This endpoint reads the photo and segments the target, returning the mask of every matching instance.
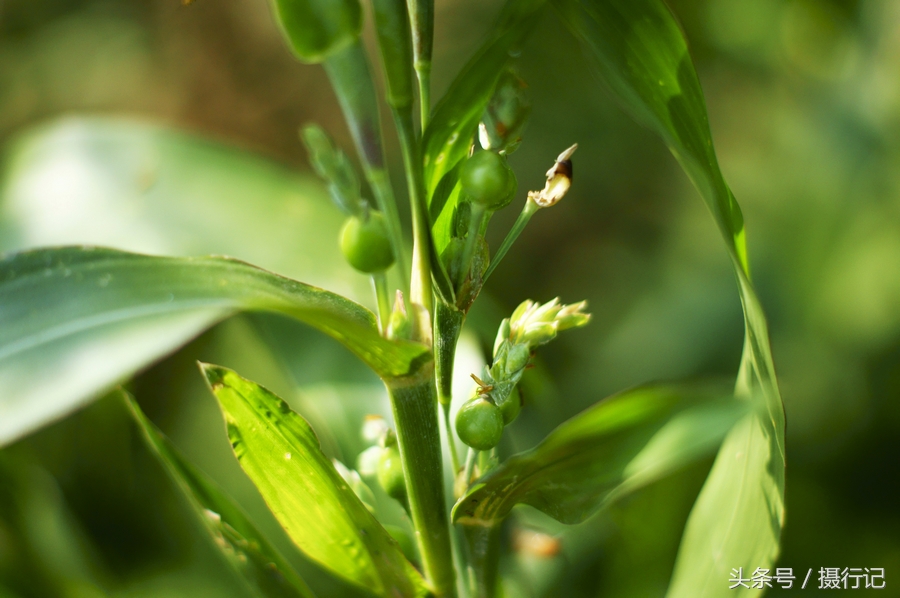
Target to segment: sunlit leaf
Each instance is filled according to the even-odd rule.
[[[194,508],[196,515],[204,524],[215,544],[252,589],[264,596],[291,598],[302,597],[312,598],[314,594],[283,557],[263,536],[242,509],[211,480],[185,460],[179,452],[145,416],[135,401],[124,392],[120,392],[121,398],[127,406],[141,432],[147,448],[157,459]]]
[[[733,398],[727,390],[698,387],[660,386],[638,388],[607,399],[562,424],[534,449],[510,458],[476,482],[470,491],[460,499],[454,509],[454,521],[468,525],[493,526],[500,522],[517,503],[529,504],[564,523],[578,523],[616,499],[714,450],[728,431],[747,412],[747,403]]]
[[[13,253],[0,262],[0,444],[7,443],[69,412],[96,396],[99,392],[169,352],[214,323],[239,310],[270,311],[296,318],[336,338],[382,376],[402,375],[416,368],[426,351],[421,345],[385,340],[378,332],[372,312],[339,296],[227,258],[162,258],[102,249],[71,247]]]
[[[314,560],[348,581],[382,596],[416,596],[425,594],[423,580],[403,555],[397,544],[360,501],[321,450],[316,435],[305,420],[274,394],[224,368],[203,363],[202,370],[223,411],[230,441],[241,466],[255,484],[272,511],[296,545]]]
[[[746,341],[736,394],[747,398],[759,389],[765,400],[765,412],[752,414],[726,438],[714,467],[689,520],[670,589],[671,596],[736,596],[718,579],[726,579],[731,567],[770,567],[777,557],[784,510],[784,413],[771,356],[765,317],[751,283],[742,213],[720,171],[713,146],[703,95],[683,34],[663,0],[551,0],[563,19],[583,44],[608,89],[635,118],[661,136],[701,194],[721,230],[737,276],[745,318]]]

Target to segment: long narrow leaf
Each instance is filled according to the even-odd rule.
[[[523,42],[538,18],[547,0],[510,0],[506,5],[492,36],[467,63],[438,104],[425,133],[423,152],[426,191],[430,201],[441,179],[467,155],[478,125],[504,67],[510,59],[510,52]],[[451,219],[459,194],[453,192],[441,208],[432,214],[435,245],[439,254],[449,244]]]
[[[360,501],[321,450],[317,438],[307,422],[278,397],[267,390],[227,369],[202,363],[201,368],[223,411],[231,444],[241,465],[295,544],[313,559],[348,581],[382,596],[397,597],[418,596],[425,594],[424,581],[403,555],[397,544]]]
[[[382,376],[399,376],[415,370],[427,351],[420,345],[386,340],[378,333],[372,313],[342,297],[227,258],[161,258],[96,248],[70,247],[15,253],[0,261],[0,444],[5,444],[79,407],[105,389],[174,349],[214,323],[239,310],[273,311],[298,319],[336,338]]]
[[[262,535],[243,510],[210,479],[193,467],[146,417],[137,404],[126,392],[120,390],[120,395],[141,432],[147,448],[157,459],[194,508],[197,515],[204,523],[214,544],[255,592],[264,596],[291,598],[305,597],[314,598],[313,592],[281,555]]]
[[[765,412],[752,414],[725,439],[716,464],[689,519],[670,590],[670,596],[735,596],[726,584],[717,583],[734,567],[770,567],[776,560],[784,514],[784,414],[773,366],[764,314],[751,283],[742,213],[719,169],[713,145],[702,91],[681,30],[662,0],[552,0],[565,22],[584,45],[609,90],[635,118],[661,136],[701,194],[721,230],[734,265],[745,316],[746,339],[737,394],[747,397],[759,390],[765,399]]]
[[[480,479],[454,508],[454,521],[468,525],[493,526],[499,523],[517,503],[529,504],[564,523],[578,523],[616,499],[713,451],[728,431],[747,412],[747,402],[735,400],[727,391],[692,387],[640,387],[607,399],[562,424],[534,449],[512,457]]]

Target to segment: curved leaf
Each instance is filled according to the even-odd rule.
[[[157,459],[194,508],[197,517],[202,520],[214,543],[255,592],[264,596],[291,598],[303,597],[314,598],[313,592],[284,558],[265,538],[250,520],[246,513],[210,479],[193,467],[143,413],[133,398],[120,390],[121,397],[141,432],[147,448]]]
[[[609,398],[562,424],[534,449],[512,457],[480,479],[454,506],[453,521],[467,525],[493,526],[499,523],[517,503],[528,504],[567,524],[579,523],[614,500],[712,451],[735,423],[747,412],[747,402],[736,400],[727,392],[697,387],[663,387],[638,388]]]
[[[419,596],[425,594],[424,581],[403,555],[397,544],[360,501],[321,450],[317,437],[306,421],[277,396],[230,370],[209,364],[201,364],[201,368],[222,409],[231,443],[238,460],[292,540],[313,559],[348,581],[382,596]]]
[[[186,342],[207,327],[239,310],[270,311],[294,317],[332,336],[346,346],[383,377],[403,375],[415,370],[428,353],[422,345],[387,340],[378,333],[372,312],[338,295],[269,273],[239,261],[226,258],[163,258],[88,247],[71,247],[29,251],[11,255],[0,261],[0,444],[4,444],[72,410],[94,397],[97,393]]]
[[[754,413],[732,431],[723,444],[716,463],[689,518],[669,596],[734,596],[718,579],[726,579],[731,567],[770,567],[777,557],[784,516],[784,410],[774,371],[764,313],[750,281],[743,216],[720,171],[713,146],[703,94],[681,30],[663,0],[552,0],[565,22],[584,45],[609,90],[637,120],[660,135],[703,197],[722,233],[736,273],[745,317],[745,343],[736,394],[747,398],[758,391],[765,399],[765,413]]]

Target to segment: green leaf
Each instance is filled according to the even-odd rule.
[[[429,355],[424,346],[404,341],[390,341],[379,335],[372,312],[338,295],[269,273],[239,261],[226,258],[162,258],[89,247],[70,247],[21,252],[0,261],[0,444],[4,444],[72,411],[111,385],[176,348],[212,324],[240,310],[270,311],[296,318],[336,338],[383,377],[401,376],[416,370],[420,362]]]
[[[453,520],[466,525],[495,526],[519,503],[528,504],[567,524],[579,523],[613,501],[714,450],[731,427],[747,412],[748,402],[734,399],[729,392],[699,387],[660,386],[637,388],[604,400],[561,425],[533,450],[513,456],[478,480],[454,507]]]
[[[227,369],[202,363],[201,368],[222,409],[232,447],[243,469],[255,484],[272,511],[296,545],[313,559],[348,581],[382,596],[419,596],[425,594],[424,581],[403,555],[397,544],[360,501],[321,450],[317,437],[307,422],[278,397],[267,390]]]
[[[315,63],[323,60],[326,56],[358,39],[362,23],[362,12],[359,0],[273,0],[278,22],[296,57],[302,61]]]
[[[545,0],[513,1],[508,3],[492,36],[470,60],[455,79],[443,98],[438,102],[425,133],[423,145],[424,179],[429,202],[442,178],[467,155],[483,113],[493,94],[494,89],[510,58],[510,53],[522,43],[539,16]],[[458,192],[450,195],[437,216],[432,214],[435,246],[438,254],[444,250],[450,239],[452,214],[458,200]]]
[[[339,253],[338,238],[343,216],[328,199],[328,193],[315,175],[299,173],[241,149],[153,124],[122,118],[77,117],[57,120],[28,130],[5,146],[0,184],[0,252],[36,247],[89,244],[158,255],[229,255],[289,277],[335,291],[359,301],[372,300],[369,278],[357,275]]]
[[[281,555],[258,530],[243,510],[210,479],[192,466],[142,412],[136,402],[125,391],[119,391],[120,398],[124,402],[139,428],[147,448],[157,459],[194,508],[196,515],[204,524],[214,545],[221,551],[229,562],[243,577],[255,592],[264,596],[285,597],[314,597],[313,592]]]
[[[752,414],[729,434],[689,519],[670,589],[670,596],[736,596],[718,581],[726,578],[731,567],[770,567],[777,557],[784,514],[784,413],[773,365],[764,313],[751,283],[742,213],[720,170],[712,142],[703,94],[681,30],[663,0],[552,0],[565,22],[582,42],[609,90],[637,120],[660,135],[699,191],[720,228],[736,272],[745,318],[745,344],[736,394],[747,397],[760,393],[765,399],[765,410]]]

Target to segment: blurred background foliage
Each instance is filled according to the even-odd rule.
[[[900,570],[900,114],[900,4],[893,0],[668,0],[686,32],[706,96],[721,167],[744,211],[754,278],[769,317],[773,351],[787,411],[787,520],[780,563],[801,577],[813,567],[885,567],[888,588],[897,587]],[[322,69],[297,64],[285,49],[264,0],[199,0],[185,7],[175,0],[0,0],[0,138],[5,152],[0,190],[0,249],[85,241],[157,253],[227,253],[372,304],[366,284],[338,259],[336,235],[341,219],[312,175],[296,131],[303,122],[317,121],[348,151],[352,144]],[[588,329],[559,338],[525,379],[526,410],[501,445],[506,454],[533,445],[557,424],[610,393],[651,380],[735,375],[744,332],[734,279],[712,219],[663,144],[629,120],[588,74],[578,46],[554,18],[541,24],[515,64],[528,86],[534,108],[523,145],[510,159],[522,190],[541,187],[544,172],[558,152],[577,140],[574,188],[560,205],[537,216],[492,279],[470,322],[487,342],[500,319],[524,298],[588,300],[595,319]],[[0,596],[232,596],[237,590],[175,489],[147,453],[118,403],[104,400],[0,452]],[[387,413],[386,398],[376,379],[334,343],[288,321],[249,315],[222,324],[128,383],[147,413],[193,461],[219,481],[255,515],[322,597],[353,594],[294,551],[231,456],[216,408],[194,366],[196,359],[227,365],[279,393],[312,422],[328,452],[351,466],[363,447],[357,429],[364,413]],[[684,522],[712,460],[650,487],[576,528],[566,528],[523,508],[508,528],[510,596],[661,596],[666,589]],[[433,96],[438,98],[487,31],[500,1],[438,0]],[[265,156],[247,157],[169,130],[182,128]],[[496,247],[516,213],[498,213],[487,239]],[[380,514],[397,525],[406,525],[398,508],[379,493]],[[127,117],[114,121],[72,120],[72,115]],[[396,188],[402,189],[399,154],[393,151]]]

